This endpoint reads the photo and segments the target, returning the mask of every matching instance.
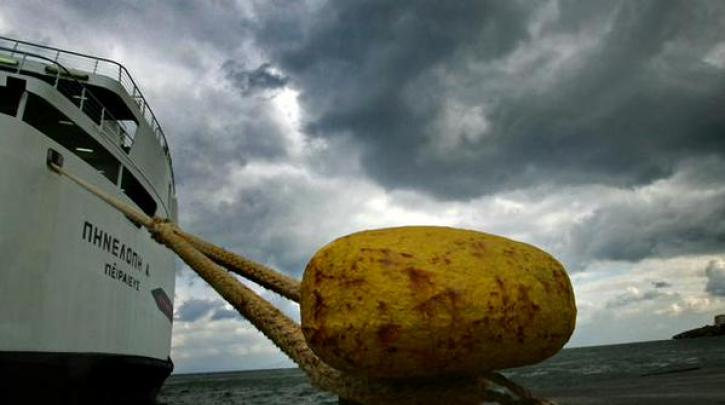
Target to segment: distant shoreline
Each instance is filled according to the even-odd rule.
[[[686,331],[673,336],[673,339],[686,339],[693,338],[708,337],[725,336],[725,324],[721,324],[719,325],[708,325],[698,328]]]

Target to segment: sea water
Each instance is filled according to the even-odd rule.
[[[550,391],[566,387],[573,382],[591,384],[604,383],[609,380],[684,372],[700,369],[725,369],[725,337],[708,338],[657,341],[604,346],[565,349],[555,356],[540,364],[506,371],[508,377],[532,390],[543,389]],[[193,404],[206,405],[229,404],[337,404],[337,399],[334,395],[318,391],[308,383],[304,374],[299,369],[281,369],[215,373],[172,375],[165,384],[159,396],[159,402],[171,405]],[[725,380],[722,388],[725,392]]]

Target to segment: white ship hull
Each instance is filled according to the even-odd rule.
[[[0,213],[0,255],[5,258],[0,286],[0,337],[0,351],[92,352],[136,355],[166,360],[169,354],[171,322],[159,308],[151,292],[160,287],[172,298],[174,290],[173,271],[174,259],[166,248],[153,241],[145,229],[134,226],[129,220],[102,201],[66,179],[61,178],[46,168],[45,157],[48,149],[63,150],[59,146],[26,124],[0,114],[0,195],[5,196]],[[89,180],[101,176],[71,154],[65,153],[65,167]],[[116,194],[109,182],[105,191]],[[130,261],[125,258],[128,251],[132,252]],[[99,186],[106,183],[98,179]]]
[[[169,250],[152,240],[149,233],[96,197],[48,169],[45,158],[50,148],[64,156],[64,167],[118,198],[134,203],[121,189],[79,155],[22,119],[23,99],[17,116],[0,113],[0,256],[4,259],[0,269],[0,391],[5,399],[25,403],[38,399],[55,402],[122,403],[151,401],[173,367],[169,356],[170,350],[175,272],[175,259]],[[154,149],[146,146],[147,163],[143,153],[131,151],[128,156],[101,136],[93,140],[108,149],[128,172],[144,180],[144,186],[155,192],[156,216],[175,218],[175,203],[170,191],[161,199],[153,186],[170,181],[170,173],[139,172],[139,167],[163,167],[153,159]],[[47,83],[28,78],[26,91],[49,100],[58,97]],[[64,107],[68,100],[58,100],[56,107],[72,119],[76,113]],[[138,132],[135,142],[142,144],[153,137]],[[78,115],[77,126],[82,127],[88,119]],[[0,87],[8,80],[0,74]],[[87,125],[89,134],[93,133],[92,125]]]

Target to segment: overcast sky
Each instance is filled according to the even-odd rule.
[[[175,165],[182,227],[216,243],[299,278],[309,257],[322,245],[352,231],[396,225],[441,224],[495,233],[540,246],[564,262],[574,285],[579,312],[571,347],[667,338],[680,331],[710,323],[714,314],[725,312],[725,1],[351,1],[69,1],[9,0],[0,9],[0,34],[119,60],[132,72],[165,128]],[[172,356],[178,372],[284,367],[292,364],[186,267],[178,272]],[[259,292],[299,320],[298,307],[258,288]]]

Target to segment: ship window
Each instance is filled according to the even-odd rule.
[[[23,120],[86,162],[113,183],[117,184],[120,162],[98,142],[66,116],[52,105],[40,97],[29,92]]]
[[[25,81],[11,77],[7,77],[6,86],[0,86],[0,113],[15,116],[17,112],[21,96],[25,88]]]
[[[157,208],[157,204],[151,196],[136,178],[124,167],[121,183],[122,191],[144,211],[147,215],[152,216],[155,214]]]
[[[76,155],[89,164],[115,184],[117,183],[119,171],[121,166],[118,160],[98,142],[52,105],[40,97],[29,92],[23,120]],[[121,190],[148,215],[153,216],[157,208],[157,204],[141,183],[124,167],[121,182]]]

